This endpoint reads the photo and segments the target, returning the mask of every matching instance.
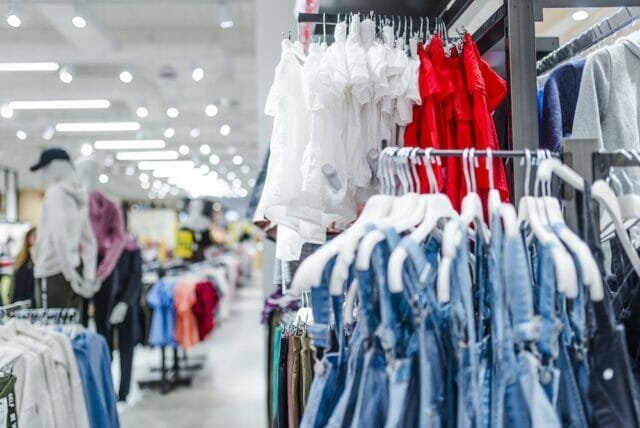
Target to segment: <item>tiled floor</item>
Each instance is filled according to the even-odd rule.
[[[193,382],[191,388],[179,388],[165,395],[148,391],[140,391],[135,380],[157,377],[159,373],[150,373],[149,368],[159,364],[160,350],[137,348],[134,364],[134,382],[128,403],[119,407],[121,426],[125,428],[153,427],[158,428],[189,428],[210,427],[259,428],[266,427],[265,371],[264,350],[265,340],[263,328],[259,323],[261,307],[262,291],[257,287],[239,289],[237,299],[233,304],[232,314],[226,322],[217,329],[207,341],[190,350],[189,355],[195,358],[206,356],[206,363],[203,369],[193,374]]]

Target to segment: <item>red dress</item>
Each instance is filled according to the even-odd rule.
[[[504,99],[507,93],[506,81],[499,76],[481,57],[477,46],[469,34],[465,34],[465,46],[463,50],[463,61],[467,84],[467,88],[471,98],[473,110],[473,123],[474,145],[477,150],[499,150],[499,142],[493,118],[494,111]],[[493,158],[494,187],[500,191],[501,199],[509,202],[509,190],[504,166],[501,159]],[[476,171],[478,191],[484,202],[490,188],[488,171],[480,161],[480,167]]]

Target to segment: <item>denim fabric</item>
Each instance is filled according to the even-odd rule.
[[[546,393],[542,387],[539,375],[541,368],[537,358],[527,351],[521,351],[518,357],[519,370],[520,374],[520,385],[522,389],[523,397],[526,404],[523,408],[529,410],[528,415],[530,419],[531,426],[536,427],[554,428],[562,426],[559,420],[554,408],[550,402]],[[517,412],[519,409],[512,409]],[[509,425],[512,426],[520,426],[518,425]]]
[[[422,248],[409,238],[405,238],[400,244],[406,249],[409,256],[405,265],[404,276],[404,283],[407,290],[410,295],[418,337],[419,353],[419,374],[420,378],[419,387],[420,406],[418,416],[419,426],[443,426],[447,421],[454,423],[455,402],[454,383],[446,381],[453,376],[453,364],[449,366],[451,370],[448,378],[445,363],[447,359],[442,331],[445,326],[435,292],[435,284],[438,267],[438,258],[440,245],[438,241],[430,237]]]
[[[479,426],[482,418],[480,399],[479,370],[479,344],[477,343],[472,291],[472,281],[469,262],[469,250],[467,245],[461,245],[451,267],[450,302],[449,316],[450,320],[451,345],[455,353],[457,361],[457,382],[458,386],[457,403],[457,426],[461,428]],[[467,242],[466,227],[460,223],[460,228],[463,235],[462,242]]]
[[[352,428],[369,427],[381,427],[385,424],[387,417],[389,394],[389,382],[385,354],[379,343],[375,341],[372,347],[366,351],[362,379],[360,385],[356,407],[351,425]]]
[[[327,263],[322,273],[321,282],[317,287],[311,287],[311,304],[313,315],[313,324],[308,327],[308,331],[311,338],[313,346],[320,349],[326,349],[330,347],[331,341],[331,333],[329,327],[331,316],[331,303],[328,285],[330,278],[337,256],[333,256]]]
[[[336,353],[329,353],[324,356],[321,362],[316,363],[315,368],[315,375],[300,425],[301,428],[320,428],[325,426],[337,401],[341,394],[344,386],[344,365],[339,364],[339,355]]]
[[[349,426],[354,414],[358,396],[358,391],[363,371],[365,347],[359,330],[356,330],[349,346],[349,350],[348,365],[344,389],[338,402],[335,407],[327,425],[328,428],[344,428]]]

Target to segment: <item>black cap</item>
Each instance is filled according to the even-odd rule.
[[[71,160],[68,154],[64,149],[58,148],[52,148],[44,150],[41,154],[40,158],[37,164],[31,166],[30,169],[33,172],[48,165],[48,164],[54,160],[65,160],[70,162]]]

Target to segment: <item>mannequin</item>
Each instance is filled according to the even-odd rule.
[[[204,214],[205,201],[198,199],[193,199],[189,202],[188,211],[188,215],[181,225],[181,229],[184,231],[189,231],[193,236],[193,254],[190,258],[191,261],[200,261],[204,259],[204,249],[212,244],[209,227],[210,229],[211,219]]]
[[[57,308],[75,307],[82,312],[82,297],[91,298],[97,290],[96,273],[96,243],[89,220],[86,191],[77,181],[68,153],[61,149],[48,149],[42,152],[39,162],[31,167],[31,171],[42,170],[42,177],[47,186],[41,214],[35,248],[34,275],[36,282],[35,300],[37,306]]]
[[[140,338],[139,313],[140,309],[139,304],[142,288],[142,261],[141,252],[135,239],[127,238],[124,250],[119,259],[115,273],[116,279],[113,292],[114,300],[118,302],[111,313],[110,324],[117,327],[120,368],[121,373],[118,394],[119,401],[125,401],[130,389],[132,365],[135,345]],[[117,312],[121,303],[124,304],[125,311],[122,320],[114,318],[121,315]],[[109,348],[113,349],[112,335],[108,340]]]
[[[108,334],[109,328],[106,324],[120,324],[125,319],[128,308],[127,302],[117,302],[114,306],[112,299],[113,282],[115,279],[112,275],[117,266],[118,261],[123,251],[127,237],[125,232],[123,216],[120,206],[102,193],[96,189],[100,170],[98,163],[93,158],[82,158],[75,162],[78,180],[88,192],[89,214],[93,231],[96,237],[99,261],[96,273],[96,278],[100,283],[100,291],[96,296],[94,303],[96,307],[96,320],[99,332],[105,336]],[[105,317],[110,313],[109,320]]]

